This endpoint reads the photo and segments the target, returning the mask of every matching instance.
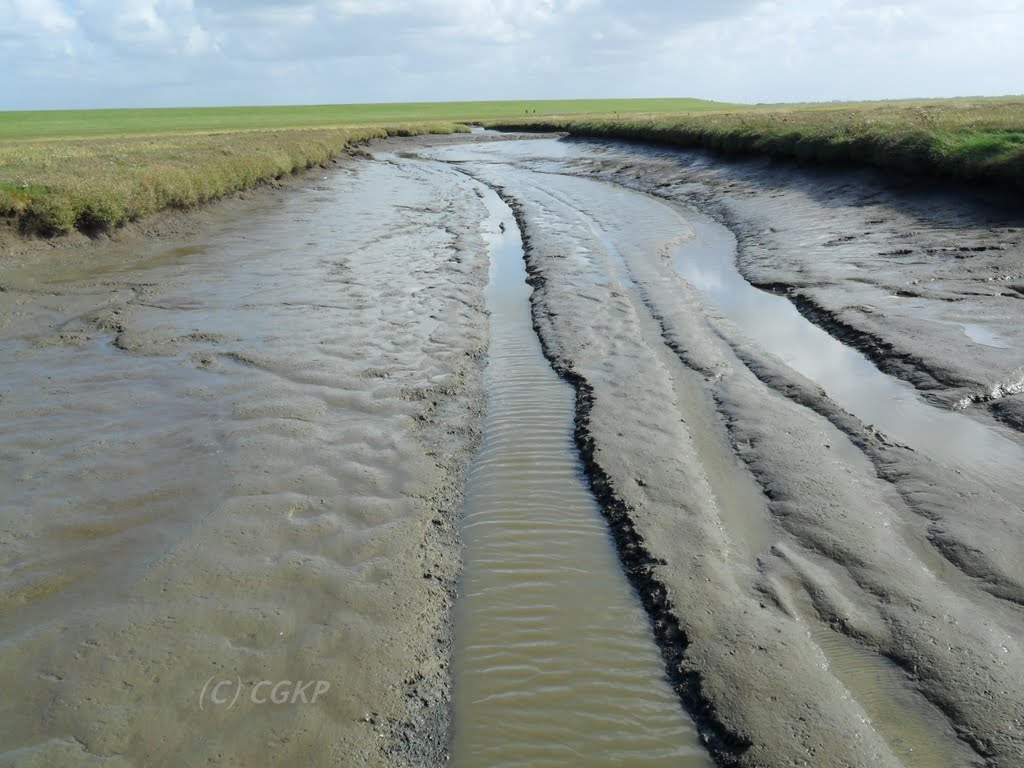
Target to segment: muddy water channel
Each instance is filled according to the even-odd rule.
[[[712,765],[668,683],[648,619],[620,568],[607,527],[586,485],[572,440],[574,399],[570,385],[560,380],[544,358],[533,325],[520,236],[511,210],[489,189],[485,197],[490,216],[485,223],[491,254],[491,281],[486,294],[491,317],[491,339],[486,374],[487,406],[482,446],[469,476],[465,517],[461,528],[465,545],[465,570],[456,610],[454,671],[455,697],[453,765],[465,768],[497,768],[501,766],[707,766]]]
[[[1024,583],[1021,437],[1005,427],[936,405],[805,318],[787,298],[755,289],[740,275],[738,240],[709,213],[719,192],[690,179],[686,158],[605,145],[481,136],[387,145],[374,159],[352,159],[299,187],[220,205],[187,235],[0,261],[0,686],[19,695],[0,699],[0,766],[153,765],[563,766],[837,765],[1010,767],[1024,764]],[[1019,345],[1007,317],[971,323],[965,302],[960,320],[932,307],[921,313],[942,332],[1009,356]],[[329,694],[267,706],[259,692],[279,681],[325,681]],[[749,184],[742,211],[770,210],[780,190]],[[771,233],[795,238],[822,218],[806,200],[793,230]],[[229,690],[237,706],[206,696],[211,681]],[[835,203],[827,214],[839,224],[860,214]]]
[[[543,139],[437,149],[432,154],[497,189],[515,206],[528,243],[526,258],[535,280],[535,323],[553,359],[585,381],[595,403],[583,428],[597,450],[592,460],[630,512],[656,565],[652,572],[668,592],[690,644],[679,657],[662,642],[671,668],[697,670],[705,685],[699,696],[683,696],[711,740],[756,731],[755,746],[728,757],[744,764],[781,764],[813,751],[824,764],[865,763],[914,766],[1011,765],[1023,749],[1010,724],[1022,714],[1012,649],[1018,646],[1022,574],[1014,550],[1021,540],[1024,451],[1017,435],[933,404],[806,319],[787,299],[753,288],[736,270],[736,240],[725,227],[679,200],[645,194],[639,160],[651,164],[664,188],[671,172],[625,148]],[[977,707],[975,675],[997,677],[1007,693]],[[772,726],[777,716],[805,723],[796,732]],[[726,723],[703,720],[709,702]],[[737,638],[777,638],[767,646]]]

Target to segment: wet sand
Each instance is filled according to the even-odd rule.
[[[290,190],[242,196],[177,223],[101,245],[7,247],[0,262],[1,449],[0,682],[20,694],[1,705],[0,765],[272,765],[441,765],[451,753],[460,765],[493,764],[493,748],[510,764],[575,764],[565,722],[629,724],[605,753],[652,764],[707,757],[691,747],[695,729],[718,765],[1018,766],[1024,759],[1022,453],[1015,382],[1023,348],[1019,229],[1000,203],[885,183],[870,174],[827,172],[612,144],[475,136],[392,141]],[[491,230],[495,193],[511,206],[522,234],[532,316],[517,328],[500,310],[526,298],[487,279],[500,239]],[[261,680],[328,680],[332,689],[314,704],[258,705],[250,699]],[[599,670],[566,675],[582,617],[601,602]],[[537,367],[521,388],[500,369],[530,342]],[[239,707],[211,706],[204,683],[238,680]],[[519,734],[511,745],[487,734],[496,716]],[[533,549],[553,546],[586,563],[529,557]],[[564,545],[530,536],[540,523],[567,537]],[[516,532],[512,512],[544,518]],[[516,399],[544,386],[543,404]],[[534,674],[550,665],[556,677],[541,685]],[[536,718],[545,695],[559,705]]]

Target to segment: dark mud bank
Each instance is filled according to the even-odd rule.
[[[842,320],[837,313],[819,304],[792,285],[777,282],[762,284],[752,282],[755,288],[786,297],[805,318],[842,343],[861,352],[883,372],[906,381],[925,393],[961,386],[965,383],[950,375],[948,371],[932,367],[919,357],[903,350],[897,349],[893,343],[857,328]]]

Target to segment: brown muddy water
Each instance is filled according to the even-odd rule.
[[[455,615],[453,764],[462,768],[499,768],[503,766],[711,766],[711,762],[667,681],[646,614],[623,574],[599,508],[585,484],[572,438],[574,399],[571,387],[557,376],[544,357],[532,323],[520,235],[510,208],[488,189],[485,230],[491,253],[491,281],[486,294],[492,323],[486,375],[487,403],[483,443],[468,480],[466,512],[461,529],[465,545],[465,569]]]

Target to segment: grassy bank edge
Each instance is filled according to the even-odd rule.
[[[563,132],[576,137],[622,140],[684,148],[702,148],[726,155],[757,155],[824,165],[873,168],[905,174],[995,184],[1024,191],[1024,120],[1015,123],[975,124],[948,126],[936,120],[921,119],[918,114],[896,115],[890,122],[874,123],[861,112],[833,113],[823,120],[820,112],[768,114],[728,114],[646,119],[574,119],[487,121],[485,127],[504,131]]]
[[[187,209],[321,166],[371,140],[391,137],[462,132],[470,130],[466,124],[445,122],[411,124],[220,133],[200,136],[138,137],[114,140],[99,139],[74,142],[33,143],[32,150],[46,156],[46,163],[57,170],[52,181],[39,183],[33,178],[0,179],[0,214],[24,236],[53,237],[77,231],[93,236],[167,209]],[[76,153],[62,158],[62,152]]]

